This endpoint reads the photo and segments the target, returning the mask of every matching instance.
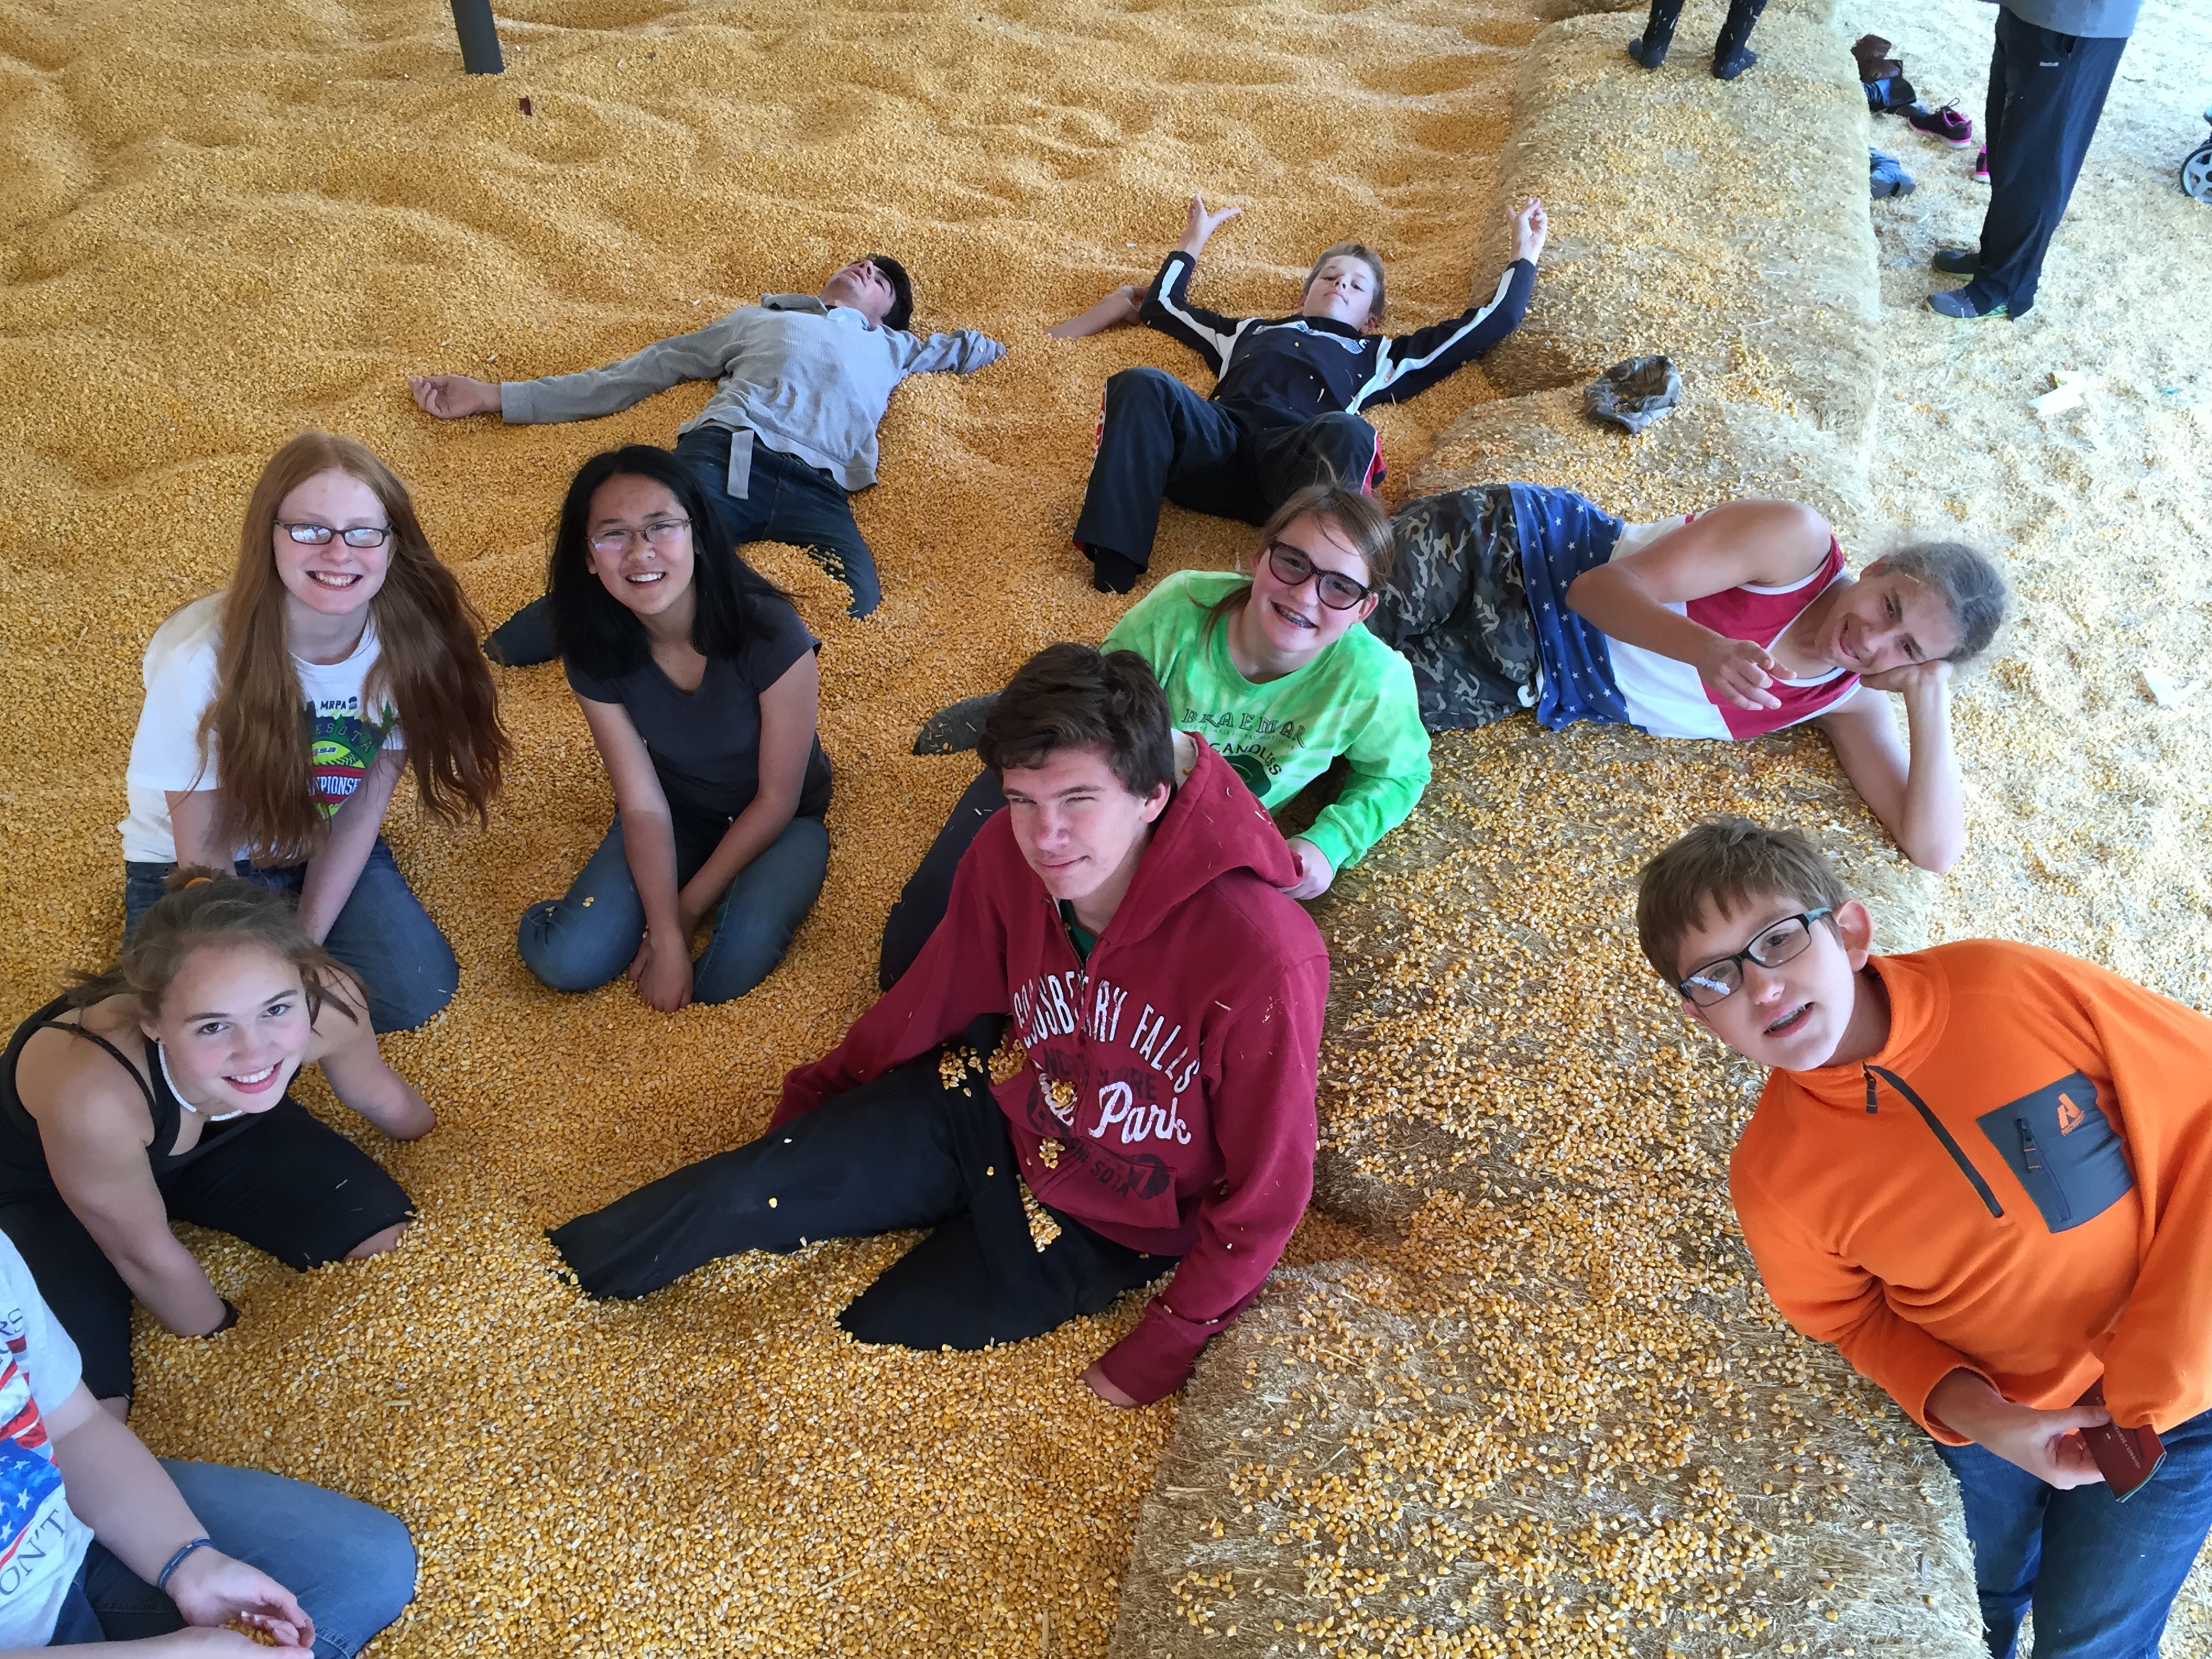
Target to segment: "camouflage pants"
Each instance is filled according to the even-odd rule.
[[[1506,486],[1492,485],[1448,492],[1411,502],[1394,518],[1395,568],[1368,625],[1376,635],[1404,655],[1413,668],[1423,723],[1431,732],[1488,725],[1528,707],[1538,672],[1538,647],[1530,621],[1514,511]]]

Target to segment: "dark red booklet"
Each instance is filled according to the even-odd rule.
[[[2116,1501],[2124,1501],[2152,1477],[2165,1461],[2166,1452],[2155,1431],[2148,1425],[2130,1429],[2112,1423],[2079,1431]],[[2101,1378],[2075,1402],[2079,1405],[2103,1407],[2105,1401]]]

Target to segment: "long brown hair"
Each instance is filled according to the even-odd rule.
[[[249,500],[242,527],[239,562],[224,603],[216,696],[199,728],[203,755],[214,738],[225,830],[258,861],[296,862],[320,847],[326,827],[311,783],[311,721],[303,717],[304,694],[288,647],[283,586],[276,568],[272,540],[279,505],[295,489],[321,472],[340,471],[363,483],[377,496],[392,525],[389,574],[369,605],[380,652],[363,694],[387,696],[397,714],[422,805],[442,820],[457,821],[466,809],[484,823],[512,746],[499,723],[494,681],[476,642],[481,621],[427,540],[404,484],[372,451],[354,440],[310,430],[289,441],[268,463]]]
[[[358,1023],[357,992],[346,971],[303,931],[292,897],[227,872],[185,865],[172,872],[164,896],[148,911],[113,963],[100,974],[79,974],[68,996],[69,1006],[81,1009],[117,995],[131,995],[148,1018],[158,1018],[164,998],[188,957],[204,946],[257,945],[290,964],[300,973],[311,1020],[327,1001]]]

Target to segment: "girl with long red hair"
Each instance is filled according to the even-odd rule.
[[[484,822],[508,753],[489,667],[475,644],[480,624],[455,579],[432,551],[404,483],[362,443],[311,431],[288,442],[267,465],[247,504],[236,572],[228,589],[184,605],[157,629],[143,661],[146,698],[127,769],[131,814],[124,822],[126,936],[158,897],[178,862],[227,867],[295,894],[305,932],[366,983],[375,1030],[410,1030],[443,1008],[458,985],[453,952],[399,872],[380,830],[401,772],[411,766],[422,806],[448,822],[470,813]]]

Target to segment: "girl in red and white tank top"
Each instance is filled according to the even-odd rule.
[[[1800,678],[1778,674],[1767,684],[1776,706],[1747,708],[1704,680],[1697,665],[1608,635],[1607,644],[1613,678],[1635,726],[1656,736],[1741,740],[1812,720],[1850,696],[1861,684],[1856,672],[1834,665]],[[1752,643],[1771,653],[1808,610],[1821,603],[1838,582],[1850,583],[1840,544],[1831,535],[1826,555],[1809,574],[1782,586],[1745,584],[1667,606],[1725,640]],[[1696,514],[1627,527],[1614,546],[1613,560],[1632,556],[1666,535],[1697,520]]]
[[[1634,723],[1656,735],[1742,739],[1810,720],[1829,735],[1846,775],[1909,858],[1928,868],[1948,869],[1963,846],[1963,811],[1948,716],[1950,668],[1986,646],[2004,606],[2003,580],[1978,552],[1953,544],[1905,547],[1851,577],[1831,528],[1814,509],[1795,502],[1735,501],[1686,518],[1625,529],[1607,561],[1583,570],[1567,588],[1566,606],[1604,635],[1613,675]],[[1899,694],[1906,706],[1907,740],[1901,742],[1885,692]]]

